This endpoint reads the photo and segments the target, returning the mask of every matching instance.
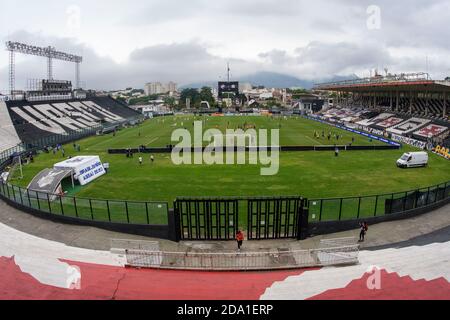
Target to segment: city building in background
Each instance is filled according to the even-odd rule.
[[[151,95],[168,93],[169,92],[176,92],[177,90],[177,84],[173,82],[171,82],[164,84],[160,82],[153,82],[151,83],[147,83],[144,87],[145,94],[148,96]]]

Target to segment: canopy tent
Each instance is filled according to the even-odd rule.
[[[37,174],[28,186],[28,190],[31,191],[30,197],[34,198],[35,196],[39,199],[45,199],[54,200],[58,194],[62,194],[63,191],[61,185],[62,181],[66,178],[72,176],[72,170],[62,169],[47,169],[42,170],[38,175]],[[36,194],[33,193],[36,192]]]
[[[84,186],[85,185],[98,178],[106,173],[104,168],[98,156],[79,156],[56,164],[54,166],[55,169],[67,170],[71,170],[74,174],[74,178],[79,181],[80,185]]]

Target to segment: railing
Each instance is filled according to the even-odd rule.
[[[146,268],[215,271],[239,271],[262,270],[292,269],[357,264],[359,261],[359,245],[353,244],[354,245],[307,250],[283,251],[275,250],[267,252],[239,253],[202,253],[180,252],[170,252],[135,250],[126,250],[127,266]]]
[[[23,207],[36,210],[40,212],[83,220],[129,224],[144,225],[168,225],[168,202],[146,202],[111,200],[106,200],[65,196],[34,191],[9,184],[0,181],[0,195],[14,203]]]
[[[96,126],[83,129],[73,130],[69,130],[66,134],[60,135],[53,135],[38,139],[31,142],[27,144],[27,149],[39,149],[47,146],[51,146],[59,144],[63,144],[79,140],[86,137],[92,136],[99,132],[123,125],[128,123],[132,123],[138,121],[142,117],[132,117],[124,120],[113,123],[109,123],[99,124]]]
[[[3,151],[3,152],[0,153],[0,163],[2,163],[10,159],[13,155],[22,153],[23,152],[26,150],[26,146],[22,143],[18,145]]]
[[[339,81],[324,83],[319,83],[314,85],[314,89],[326,88],[340,86],[357,85],[376,84],[385,83],[408,82],[427,81],[431,81],[430,77],[428,73],[421,72],[419,73],[412,73],[408,74],[394,75],[375,77],[354,79]]]
[[[154,251],[158,251],[160,250],[159,243],[158,241],[149,241],[137,240],[115,239],[111,239],[111,251],[118,251],[123,252],[126,250],[139,250]]]
[[[309,200],[309,222],[338,221],[369,218],[405,212],[417,209],[422,208],[442,202],[450,200],[450,181],[441,184],[425,188],[421,188],[405,192],[391,193],[369,196],[341,198],[319,199],[315,199]]]

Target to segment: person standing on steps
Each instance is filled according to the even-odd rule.
[[[241,251],[241,248],[243,244],[244,239],[244,235],[241,230],[239,230],[236,235],[236,239],[238,246],[238,251]]]

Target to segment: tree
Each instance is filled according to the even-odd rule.
[[[272,98],[271,99],[267,99],[265,103],[266,106],[270,108],[281,108],[281,105],[276,99]]]
[[[126,104],[126,99],[123,97],[117,97],[116,100],[125,104]]]
[[[129,93],[133,95],[133,94],[138,93],[143,95],[144,93],[145,95],[145,91],[141,89],[134,89]]]
[[[176,104],[176,100],[175,98],[170,96],[166,96],[165,98],[164,96],[164,104],[170,108],[170,109],[174,109],[174,108]]]
[[[200,94],[198,90],[193,88],[187,88],[182,91],[180,97],[180,103],[181,105],[186,107],[186,100],[190,98],[190,102],[191,108],[194,107],[199,107],[201,103],[201,98]]]
[[[134,105],[147,104],[151,101],[153,101],[158,100],[159,96],[160,95],[150,95],[152,96],[148,96],[136,98],[131,98],[129,101],[129,105]]]
[[[310,92],[308,90],[304,89],[291,89],[287,90],[287,92],[292,94],[292,98],[294,99],[298,99],[305,95],[310,94]]]
[[[213,95],[212,90],[210,87],[203,87],[200,92],[200,97],[201,101],[206,101],[208,102],[210,106],[214,106],[216,103],[216,102]]]

